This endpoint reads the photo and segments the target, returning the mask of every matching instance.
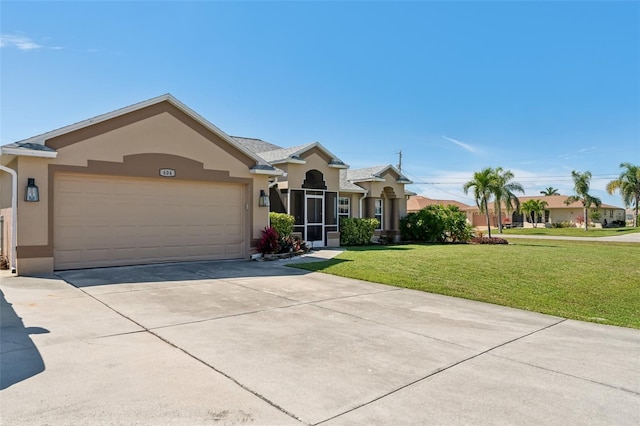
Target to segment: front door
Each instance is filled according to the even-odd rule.
[[[322,192],[318,191],[308,191],[306,197],[306,240],[312,243],[313,247],[324,247],[324,201]],[[314,194],[314,192],[318,192],[318,194]]]

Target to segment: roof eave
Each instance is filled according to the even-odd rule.
[[[327,165],[331,168],[340,169],[348,169],[349,167],[349,166],[343,163],[329,163],[329,165]]]
[[[253,174],[273,176],[280,176],[284,174],[284,171],[280,169],[271,166],[257,165],[250,169],[250,173]]]
[[[21,148],[14,148],[0,147],[0,155],[6,155],[25,156],[29,157],[52,158],[56,158],[59,152],[55,151],[48,151],[36,150]]]
[[[289,157],[289,158],[270,161],[270,164],[294,164],[303,165],[307,163],[306,161],[301,159],[297,159]]]

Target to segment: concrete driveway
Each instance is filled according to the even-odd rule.
[[[2,295],[0,424],[138,424],[161,425],[242,424],[268,425],[309,424],[343,425],[364,424],[583,424],[640,425],[640,331],[573,321],[514,309],[287,268],[283,262],[236,262],[190,263],[69,271],[47,278],[14,277],[3,271],[0,287]],[[317,253],[330,258],[331,251]]]

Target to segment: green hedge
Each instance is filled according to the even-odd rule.
[[[284,239],[291,235],[294,227],[295,219],[292,215],[281,213],[271,212],[269,213],[270,223],[271,227],[276,230],[281,239]]]
[[[371,238],[373,237],[375,229],[378,227],[379,223],[378,219],[364,218],[344,218],[340,218],[340,244],[345,246],[356,245],[367,245],[371,243]]]
[[[411,213],[400,219],[400,229],[403,239],[413,241],[436,242],[469,242],[472,236],[472,230],[470,225],[466,221],[466,215],[455,206],[430,205],[416,213]]]

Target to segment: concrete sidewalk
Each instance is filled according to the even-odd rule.
[[[640,424],[640,331],[575,321],[498,306],[287,268],[282,261],[266,262],[202,262],[61,272],[60,277],[38,278],[13,277],[3,271],[0,288],[6,300],[2,301],[0,424],[190,424],[245,424],[268,425],[305,424],[417,424],[592,424],[633,425]],[[322,251],[296,261],[329,258],[336,253]]]
[[[634,233],[617,236],[597,237],[582,237],[560,236],[534,235],[503,234],[497,233],[499,232],[492,232],[492,236],[508,239],[534,239],[557,240],[589,241],[594,242],[621,242],[640,243],[640,233]]]

